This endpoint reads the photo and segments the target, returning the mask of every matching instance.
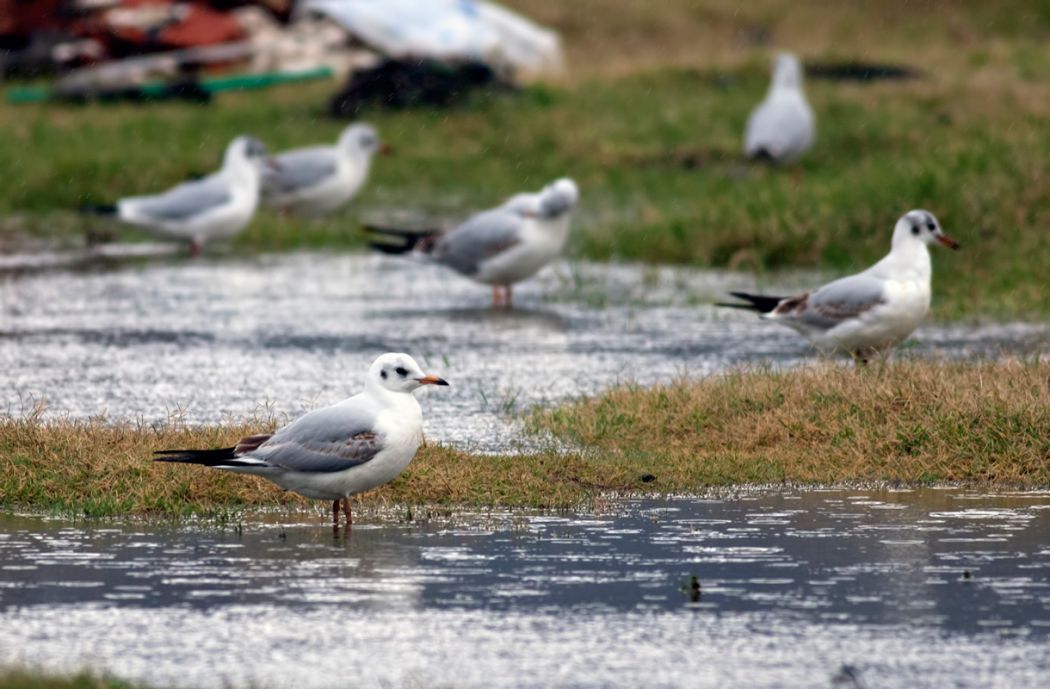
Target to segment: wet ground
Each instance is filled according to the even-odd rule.
[[[855,492],[813,490],[781,493],[747,492],[721,497],[611,502],[592,514],[458,514],[450,519],[358,525],[348,538],[316,523],[254,523],[238,530],[136,524],[86,525],[35,518],[0,517],[0,666],[21,662],[63,672],[89,668],[164,686],[191,687],[625,687],[811,688],[815,687],[1006,688],[1045,686],[1050,664],[1050,493],[988,495],[946,490]]]
[[[430,391],[422,401],[428,438],[480,451],[508,451],[513,444],[511,412],[600,390],[622,380],[650,383],[712,372],[743,362],[790,365],[812,354],[794,332],[760,321],[751,314],[711,307],[732,288],[754,288],[753,278],[742,274],[564,263],[517,289],[515,311],[491,312],[490,291],[442,269],[401,259],[366,255],[309,253],[245,258],[213,257],[195,261],[159,257],[146,261],[149,245],[131,247],[133,261],[113,247],[93,261],[63,268],[64,255],[12,256],[0,268],[0,412],[20,413],[45,400],[51,413],[161,420],[176,411],[191,422],[210,423],[267,410],[289,415],[334,402],[358,390],[369,361],[384,351],[407,351],[453,386]],[[996,324],[983,326],[924,326],[906,349],[906,355],[988,356],[1050,349],[1050,326]],[[810,274],[769,288],[801,288],[818,279]]]

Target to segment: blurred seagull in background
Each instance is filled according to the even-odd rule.
[[[348,527],[353,524],[349,496],[383,485],[398,476],[412,460],[423,439],[422,412],[413,392],[425,385],[448,386],[447,382],[437,376],[424,374],[412,357],[402,353],[387,353],[377,358],[369,368],[364,391],[337,404],[310,412],[272,433],[244,437],[233,447],[205,450],[167,450],[156,452],[155,461],[197,464],[229,471],[260,476],[305,497],[332,501],[333,525],[338,528],[340,502]]]
[[[543,188],[540,192],[517,194],[498,207],[479,213],[460,225],[444,233],[430,231],[416,232],[373,226],[366,228],[380,238],[371,242],[372,247],[389,254],[402,254],[413,250],[427,259],[442,264],[478,282],[491,285],[493,289],[493,307],[512,306],[512,284],[530,277],[561,254],[567,240],[571,216],[579,198],[578,186],[571,179],[561,178]]]
[[[201,178],[182,183],[161,194],[122,198],[111,206],[86,206],[82,210],[104,216],[116,217],[119,221],[138,227],[165,238],[189,241],[192,255],[197,256],[205,243],[214,239],[227,239],[237,234],[249,224],[257,208],[260,189],[261,164],[268,161],[265,147],[257,138],[241,135],[232,141],[226,149],[221,170]]]
[[[927,315],[931,299],[931,261],[927,246],[938,243],[953,249],[959,249],[959,243],[944,233],[935,217],[925,210],[912,210],[898,220],[894,229],[890,253],[870,268],[860,273],[833,281],[814,291],[787,297],[760,295],[736,292],[730,294],[748,302],[718,305],[757,311],[766,319],[777,321],[794,329],[812,341],[822,351],[840,351],[852,355],[858,363],[865,363],[872,355],[890,348],[903,340],[917,328]]]
[[[775,62],[772,82],[765,98],[751,114],[746,127],[744,150],[747,158],[764,159],[783,164],[795,162],[815,142],[814,116],[803,92],[803,69],[798,59],[792,53],[780,53]]]
[[[263,200],[265,205],[300,216],[320,216],[337,210],[349,202],[361,189],[367,180],[374,154],[379,153],[388,154],[391,149],[381,142],[376,129],[369,124],[357,123],[344,128],[335,145],[298,148],[276,155],[277,166],[263,172]]]

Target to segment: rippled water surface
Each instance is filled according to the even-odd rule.
[[[830,490],[780,493],[753,492],[707,499],[620,500],[588,514],[499,513],[360,524],[347,538],[322,523],[256,522],[239,529],[87,525],[32,518],[0,519],[0,664],[23,663],[70,671],[86,667],[164,686],[209,687],[843,687],[1045,687],[1050,662],[1050,493],[987,495],[955,491],[846,492]]]
[[[11,259],[0,279],[0,412],[18,413],[45,399],[54,414],[160,419],[177,409],[191,422],[216,422],[225,416],[244,417],[266,405],[280,414],[295,415],[311,407],[332,403],[358,390],[368,363],[382,351],[408,351],[452,383],[452,389],[430,390],[423,402],[428,437],[477,450],[507,451],[508,411],[597,391],[618,381],[659,382],[684,374],[702,375],[741,362],[794,363],[811,353],[792,331],[758,321],[753,314],[710,307],[732,288],[754,288],[751,278],[737,274],[581,264],[555,266],[516,290],[517,310],[492,313],[488,290],[439,268],[394,258],[363,255],[295,254],[244,259],[216,258],[98,266],[83,269],[11,272],[13,265],[35,268],[53,266],[57,258]],[[1050,328],[1033,325],[922,327],[910,348],[916,353],[961,356],[1047,350]],[[811,276],[777,288],[795,288],[813,284]]]

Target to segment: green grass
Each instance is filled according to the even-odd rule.
[[[238,248],[266,251],[304,247],[360,247],[359,220],[396,209],[418,209],[452,219],[564,174],[575,176],[584,192],[571,250],[576,257],[632,259],[764,271],[801,266],[844,272],[862,268],[885,253],[895,218],[914,207],[929,208],[964,246],[962,253],[935,255],[935,317],[1040,318],[1050,312],[1045,292],[1050,266],[1050,201],[1046,161],[1050,159],[1050,86],[1039,76],[1050,72],[1050,54],[1039,40],[1050,27],[1043,5],[997,10],[982,3],[892,3],[885,9],[823,9],[809,2],[790,12],[785,3],[766,0],[736,13],[725,2],[648,4],[609,0],[607,13],[540,0],[523,1],[526,10],[562,29],[575,78],[562,84],[533,86],[518,94],[480,95],[461,108],[367,114],[398,153],[377,161],[371,183],[354,206],[339,217],[307,223],[262,214],[237,241]],[[242,132],[254,132],[276,149],[333,139],[342,125],[322,115],[331,83],[224,96],[211,108],[184,104],[0,107],[10,133],[0,141],[0,166],[11,172],[0,181],[0,217],[0,230],[68,235],[84,228],[69,210],[84,202],[155,190],[214,167],[227,140]],[[724,39],[766,26],[780,45],[798,45],[806,58],[888,60],[923,67],[923,80],[863,85],[809,81],[808,93],[818,116],[818,144],[796,172],[753,167],[738,160],[743,122],[766,88],[768,48]],[[628,25],[639,33],[633,61],[622,55]]]
[[[859,370],[830,363],[787,372],[743,371],[647,389],[624,387],[553,409],[534,411],[527,424],[537,441],[550,440],[549,448],[529,455],[474,455],[433,444],[421,449],[407,470],[392,483],[355,498],[355,509],[375,513],[396,506],[568,508],[611,493],[694,493],[721,486],[747,484],[960,483],[970,485],[1027,488],[1050,486],[1050,367],[1049,363],[1008,361],[1001,363],[903,362]],[[228,521],[256,509],[314,510],[322,520],[328,505],[283,492],[267,481],[191,466],[153,463],[149,457],[159,447],[227,447],[243,435],[270,429],[275,422],[266,419],[219,427],[151,426],[102,420],[50,421],[31,417],[0,420],[0,510],[25,509],[91,517],[130,515],[176,518],[198,515]]]

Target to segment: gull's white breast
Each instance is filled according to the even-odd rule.
[[[509,285],[530,277],[561,254],[567,239],[570,220],[568,214],[558,219],[546,222],[535,220],[525,223],[522,229],[521,241],[508,249],[481,262],[475,279],[483,283],[499,285]]]

